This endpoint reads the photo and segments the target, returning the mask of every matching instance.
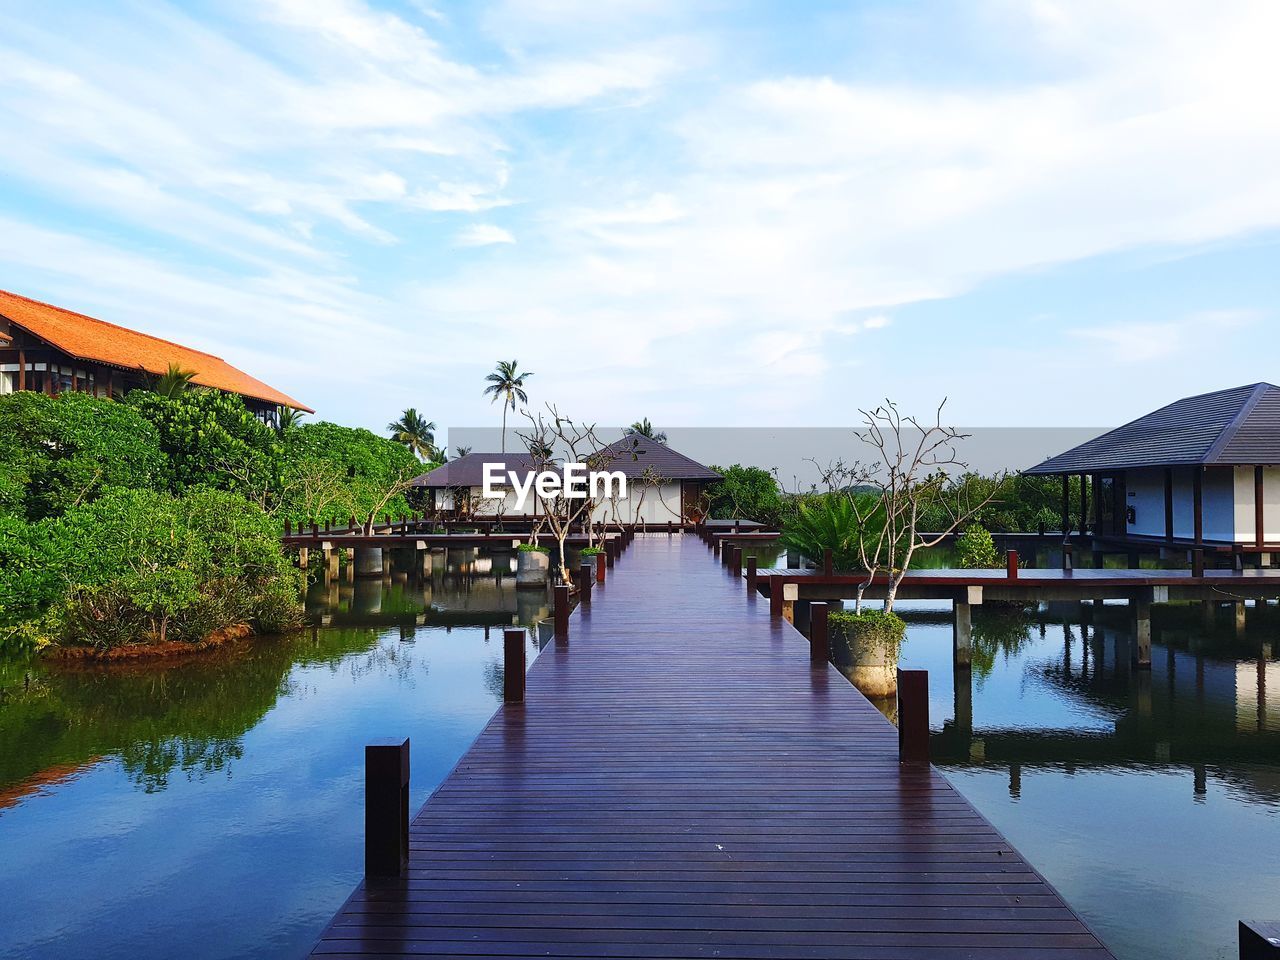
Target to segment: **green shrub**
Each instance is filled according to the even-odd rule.
[[[853,654],[868,650],[882,650],[886,663],[897,662],[907,626],[899,616],[881,609],[869,608],[857,613],[849,611],[832,611],[828,619],[830,633],[833,638],[845,643]]]
[[[0,397],[0,512],[34,521],[58,515],[77,504],[87,502],[111,487],[164,488],[169,484],[169,469],[160,449],[157,432],[146,419],[128,406],[70,391],[53,397],[30,391],[22,391]]]
[[[179,493],[196,485],[242,491],[255,496],[272,486],[278,474],[279,447],[276,432],[253,416],[239,396],[211,390],[190,390],[171,398],[144,390],[134,390],[126,396],[125,404],[153,425],[158,436],[160,449],[169,462],[172,491]]]
[[[966,527],[956,541],[957,560],[961,568],[970,569],[997,568],[1001,566],[1001,560],[990,532],[980,525],[975,523]]]
[[[545,554],[551,554],[551,549],[545,546],[526,543],[522,543],[517,548],[517,552],[535,552]]]
[[[602,547],[589,547],[581,550],[580,553],[581,556],[595,556],[606,552]]]
[[[875,554],[875,540],[883,530],[883,513],[875,509],[878,498],[872,494],[858,494],[852,498],[843,494],[829,494],[799,504],[796,515],[785,524],[779,542],[788,549],[797,551],[815,562],[821,561],[825,550],[831,549],[835,568],[839,570],[857,570],[863,567],[861,545],[866,541],[866,551],[870,556]]]
[[[102,649],[133,643],[200,640],[216,629],[245,624],[259,631],[278,630],[301,622],[301,575],[283,557],[272,518],[236,494],[199,487],[181,498],[157,491],[115,491],[42,525],[50,539],[62,590],[33,628],[44,641],[66,645],[89,645]]]
[[[788,512],[783,495],[775,478],[769,471],[756,467],[744,467],[738,463],[728,467],[713,467],[723,478],[709,485],[707,492],[710,517],[720,519],[749,519],[775,528],[782,523]]]

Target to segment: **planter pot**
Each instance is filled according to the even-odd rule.
[[[550,566],[550,554],[534,551],[517,551],[516,587],[545,587],[549,580]]]
[[[834,634],[844,649],[845,671],[856,688],[869,698],[884,698],[896,695],[898,659],[904,628],[900,620],[891,626],[883,620],[864,622],[853,619],[838,626]]]

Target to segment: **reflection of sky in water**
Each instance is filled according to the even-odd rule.
[[[1259,653],[1280,634],[1280,609],[1250,609],[1247,633],[1235,637],[1227,609],[1220,613],[1216,628],[1206,632],[1194,607],[1157,608],[1151,672],[1131,669],[1126,607],[1112,604],[1096,613],[1097,626],[1081,623],[1082,607],[1063,606],[1044,611],[1044,634],[1033,617],[1026,630],[992,631],[1002,639],[984,675],[976,665],[971,696],[971,736],[964,726],[964,689],[954,686],[950,605],[915,602],[900,605],[910,624],[901,664],[929,669],[934,754],[945,774],[1063,894],[1123,960],[1153,957],[1235,957],[1238,919],[1275,919],[1280,903],[1280,662],[1264,660],[1259,680]],[[992,612],[975,608],[975,632]]]
[[[281,639],[255,641],[244,655],[144,668],[63,674],[35,667],[36,686],[23,692],[23,669],[0,670],[0,741],[21,753],[0,760],[0,926],[4,957],[282,957],[303,955],[362,874],[363,745],[374,737],[411,736],[412,806],[418,808],[473,740],[500,700],[502,632],[519,610],[546,604],[539,592],[517,598],[513,578],[500,585],[467,564],[448,564],[429,582],[338,584],[341,600],[331,612],[338,625]],[[467,626],[468,618],[498,626]],[[423,606],[428,594],[439,613]]]

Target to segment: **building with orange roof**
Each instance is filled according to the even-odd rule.
[[[193,384],[241,396],[249,408],[263,420],[274,423],[282,407],[313,413],[308,407],[214,355],[0,289],[0,395],[26,389],[53,395],[70,390],[107,398],[146,386],[174,366],[191,374]]]

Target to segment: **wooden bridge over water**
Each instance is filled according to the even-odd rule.
[[[830,665],[811,663],[808,642],[714,559],[698,538],[678,535],[636,538],[589,606],[579,606],[565,640],[544,649],[528,673],[526,701],[504,704],[412,822],[407,878],[360,885],[317,942],[314,955],[335,958],[423,956],[459,958],[881,958],[1103,958],[1111,956],[1078,916],[988,822],[926,762],[900,762],[896,729]]]

